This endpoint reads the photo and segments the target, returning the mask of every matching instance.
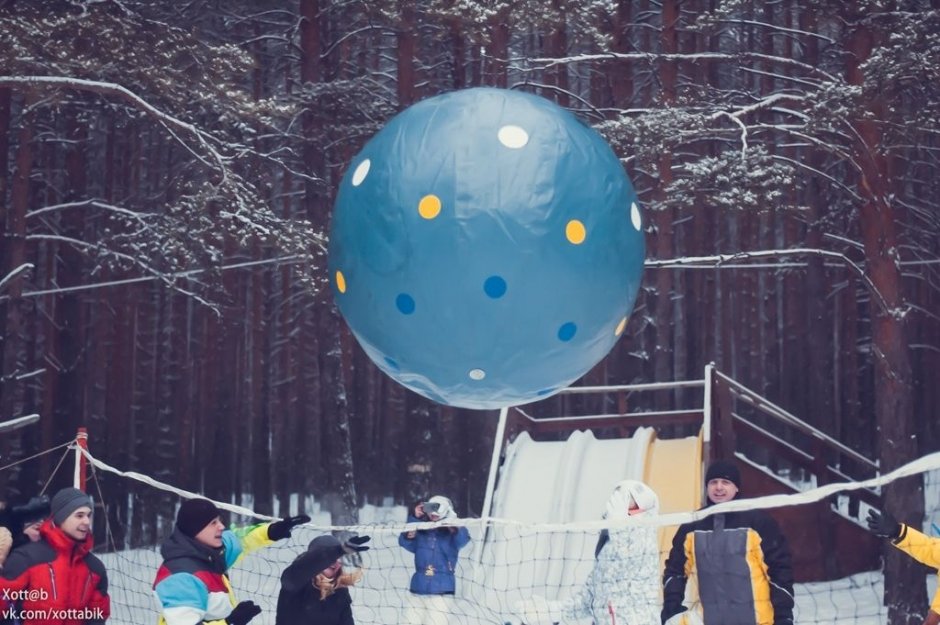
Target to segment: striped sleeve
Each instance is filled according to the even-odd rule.
[[[268,536],[268,528],[270,523],[242,527],[224,531],[222,538],[225,549],[226,563],[226,569],[232,566],[243,556],[275,543]]]
[[[160,603],[166,625],[196,625],[203,622],[208,607],[208,590],[204,583],[192,574],[186,573],[175,573],[167,577],[156,585],[155,592]]]

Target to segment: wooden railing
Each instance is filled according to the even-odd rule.
[[[704,389],[706,380],[698,380],[606,386],[569,387],[559,392],[566,395],[587,394],[601,394],[612,396],[617,408],[617,413],[535,418],[528,414],[525,407],[511,407],[509,411],[506,428],[506,440],[510,440],[521,431],[526,431],[535,436],[576,430],[611,431],[618,438],[627,438],[639,427],[652,427],[660,431],[663,426],[686,426],[697,431],[704,421],[704,410],[698,407],[679,410],[630,412],[628,399],[631,394],[639,392],[667,392],[685,389]]]
[[[483,513],[489,515],[497,469],[507,442],[520,431],[528,431],[534,438],[553,439],[560,433],[589,428],[599,437],[628,438],[638,427],[655,427],[658,437],[684,436],[701,431],[705,461],[736,456],[748,497],[795,492],[833,482],[863,481],[878,474],[877,464],[709,365],[703,380],[604,387],[572,387],[563,393],[607,393],[603,401],[588,404],[615,407],[616,413],[542,418],[532,418],[529,406],[501,410]],[[860,501],[880,508],[880,495],[873,490],[852,490],[809,505],[774,508],[771,513],[788,534],[797,581],[803,582],[836,579],[878,567],[879,541],[864,529],[860,514]],[[688,398],[687,390],[703,391],[702,408],[645,412],[628,410],[628,404],[649,406],[631,394],[641,391],[673,391]]]
[[[724,374],[716,370],[711,377],[711,420],[713,431],[710,453],[711,458],[741,453],[760,465],[776,464],[769,467],[776,474],[789,473],[793,482],[814,482],[816,486],[837,482],[863,481],[878,474],[878,464],[796,417],[789,412]],[[857,517],[859,500],[877,508],[881,503],[879,494],[872,490],[862,489],[846,494],[849,499],[849,516]]]
[[[653,427],[662,435],[665,427],[675,426],[685,435],[697,433],[699,425],[703,428],[704,456],[707,461],[740,453],[758,465],[765,466],[782,481],[789,477],[789,484],[805,487],[809,484],[819,486],[835,482],[861,481],[878,475],[878,465],[825,433],[801,420],[776,404],[709,365],[706,369],[704,379],[670,382],[604,386],[569,387],[560,392],[566,395],[605,394],[605,405],[616,406],[617,412],[598,414],[540,418],[531,417],[526,406],[509,408],[502,441],[497,442],[500,448],[521,431],[527,431],[535,438],[549,438],[560,433],[589,429],[613,437],[628,438],[639,427]],[[677,410],[629,412],[630,399],[635,393],[672,392],[704,389],[703,406]],[[876,508],[881,503],[879,493],[865,489],[848,493],[848,516],[857,518],[860,500]]]

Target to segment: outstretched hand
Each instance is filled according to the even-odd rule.
[[[262,611],[260,607],[250,600],[241,602],[235,606],[225,621],[229,625],[245,625],[249,622]]]
[[[366,535],[364,536],[353,536],[347,539],[343,544],[343,548],[346,553],[353,553],[362,552],[370,549],[370,547],[364,544],[372,540],[370,536]]]
[[[880,537],[894,539],[900,536],[902,528],[892,515],[886,511],[880,513],[875,510],[869,510],[866,521],[869,529],[875,535]]]
[[[268,537],[272,540],[280,540],[290,537],[292,529],[298,525],[310,522],[311,518],[308,515],[305,514],[286,518],[272,523],[268,527]]]

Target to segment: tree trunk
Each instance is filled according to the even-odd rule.
[[[358,498],[355,486],[355,469],[353,460],[351,439],[353,435],[348,403],[346,378],[343,368],[343,350],[340,337],[342,323],[338,310],[333,306],[324,306],[322,313],[323,332],[321,336],[326,338],[328,348],[322,356],[322,391],[325,404],[328,408],[330,431],[327,437],[328,447],[323,450],[329,459],[329,477],[334,490],[339,496],[342,508],[332,510],[334,524],[354,524],[358,518]]]
[[[866,261],[866,272],[884,300],[883,308],[873,296],[871,307],[873,345],[875,362],[875,414],[880,434],[879,466],[883,472],[888,472],[917,457],[918,453],[912,401],[912,374],[906,324],[907,310],[900,264],[898,226],[890,199],[894,194],[888,174],[887,162],[880,148],[882,141],[881,130],[872,118],[862,114],[854,123],[859,139],[853,155],[861,170],[860,191],[863,199],[859,214]],[[887,545],[885,557],[885,602],[889,609],[888,622],[897,625],[921,625],[927,604],[923,568],[909,557]],[[885,489],[884,501],[886,509],[914,527],[921,527],[924,510],[924,496],[921,475],[889,484]],[[854,85],[861,85],[864,78],[860,66],[870,55],[876,43],[874,34],[865,26],[856,26],[850,35],[849,46],[852,56],[848,69],[848,81]],[[868,103],[869,110],[878,118],[880,103],[876,100]]]
[[[626,53],[632,50],[630,35],[634,30],[631,24],[633,0],[618,0],[613,25],[612,50],[617,53]],[[613,75],[608,76],[613,99],[612,106],[616,108],[628,108],[633,96],[633,70],[632,65],[622,64]]]
[[[66,431],[75,431],[78,426],[85,424],[85,311],[81,300],[83,295],[72,292],[59,295],[56,324],[59,329],[57,338],[60,361],[54,419],[59,427]],[[71,110],[66,119],[66,135],[68,139],[65,160],[67,180],[66,190],[61,199],[68,201],[80,201],[87,197],[86,144],[88,138],[86,125],[78,117],[78,111]],[[56,278],[59,285],[66,288],[82,284],[85,262],[80,251],[68,244],[60,244],[58,251]],[[62,234],[73,239],[84,240],[84,219],[81,210],[66,210],[61,217]]]
[[[656,331],[653,360],[654,370],[654,381],[665,382],[674,379],[673,360],[675,337],[673,296],[674,292],[674,272],[668,269],[660,269],[656,274],[656,284],[654,313]],[[657,259],[663,260],[675,257],[674,232],[675,209],[663,207],[666,198],[666,189],[673,179],[671,154],[664,152],[657,162],[658,176],[655,197],[660,209],[647,214],[652,214],[655,227],[654,252]],[[665,0],[662,5],[662,29],[660,42],[663,54],[675,54],[679,48],[676,27],[679,15],[677,0]],[[662,88],[661,97],[663,107],[669,107],[675,104],[678,69],[675,61],[667,60],[660,64],[659,71]],[[658,393],[656,408],[662,410],[670,409],[675,405],[668,394]]]
[[[400,4],[400,21],[397,36],[397,92],[399,109],[404,109],[416,101],[415,52],[416,45],[415,36],[415,15],[414,6],[411,0],[403,0]]]
[[[495,20],[490,23],[490,35],[486,47],[486,67],[484,73],[484,85],[506,88],[508,77],[507,73],[508,63],[510,29],[505,20],[506,16],[501,13]]]
[[[547,56],[559,58],[567,56],[568,44],[566,29],[566,20],[564,3],[557,0],[552,0],[552,7],[558,14],[557,20],[549,34],[545,39]],[[549,90],[545,97],[552,99],[562,107],[567,107],[571,104],[568,92],[570,88],[568,77],[568,66],[564,64],[560,64],[546,70],[545,84],[557,87],[557,91]]]
[[[302,85],[317,83],[322,77],[320,18],[319,0],[300,0],[300,76]],[[303,142],[303,160],[311,175],[319,176],[323,174],[324,163],[323,154],[317,139],[321,132],[320,125],[308,111],[302,115]],[[303,203],[307,219],[314,223],[322,223],[325,217],[321,214],[320,185],[310,180],[304,179]]]
[[[26,262],[26,213],[30,200],[30,179],[33,169],[33,156],[34,120],[30,110],[35,101],[34,93],[27,91],[24,96],[21,110],[9,209],[0,213],[5,220],[0,219],[0,241],[5,250],[0,268],[0,281]],[[26,341],[24,335],[24,302],[21,297],[26,273],[21,271],[6,281],[2,293],[10,298],[0,303],[0,312],[4,317],[4,332],[0,337],[2,352],[0,363],[0,420],[22,416],[25,395],[23,382],[17,379],[26,361]],[[16,494],[9,482],[12,472],[0,472],[0,492]],[[0,439],[0,457],[9,457],[11,437],[3,435]]]

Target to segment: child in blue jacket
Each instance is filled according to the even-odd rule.
[[[399,537],[399,544],[414,555],[415,571],[411,579],[410,588],[412,595],[411,605],[404,621],[417,625],[435,625],[446,622],[446,616],[449,611],[449,603],[444,597],[455,593],[456,586],[455,575],[459,551],[470,542],[469,530],[465,527],[442,525],[435,528],[403,532]],[[416,505],[408,518],[408,522],[438,522],[457,517],[450,498],[438,495]]]

